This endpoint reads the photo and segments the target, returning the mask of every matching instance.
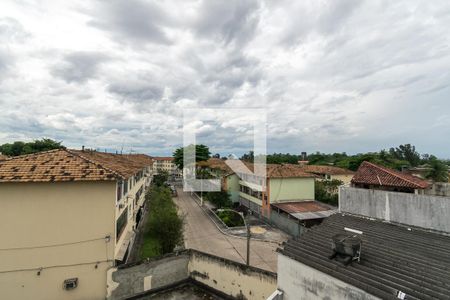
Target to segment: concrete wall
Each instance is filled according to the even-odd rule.
[[[104,299],[106,295],[106,270],[111,267],[114,253],[115,211],[116,188],[115,182],[105,182],[30,183],[0,183],[0,249],[10,249],[0,251],[0,299]],[[69,291],[63,290],[63,280],[78,277],[79,284],[76,289]],[[108,235],[112,236],[109,242],[103,238]],[[43,268],[39,276],[37,270]]]
[[[314,178],[270,178],[270,185],[269,189],[270,193],[269,197],[270,203],[287,202],[287,201],[307,199],[308,200],[314,200],[314,192],[315,182]]]
[[[267,299],[276,289],[276,275],[273,273],[250,267],[221,258],[199,252],[192,252],[191,259],[189,265],[189,271],[193,279],[223,293],[233,297],[242,297],[238,299]]]
[[[442,196],[446,197],[450,197],[450,183],[443,183],[439,182],[433,184],[431,189],[425,191],[424,193],[427,195]]]
[[[118,268],[111,269],[108,282],[108,299],[120,299],[141,293],[145,291],[149,291],[176,283],[183,280],[190,279],[200,283],[224,294],[242,299],[267,299],[276,289],[276,274],[266,271],[251,267],[232,261],[194,250],[186,250],[177,255],[173,254],[167,256],[160,259],[133,265],[125,265]]]
[[[227,182],[226,181],[227,192],[229,193],[231,201],[234,203],[237,202],[239,202],[239,178],[237,175],[233,174],[231,175],[230,175],[225,178]]]
[[[381,219],[388,221],[410,225],[439,231],[450,232],[450,220],[449,216],[450,208],[450,198],[444,197],[411,194],[407,193],[390,192],[378,190],[363,189],[348,187],[340,187],[339,205],[340,211],[360,215]]]
[[[361,300],[375,300],[380,298],[373,296],[362,290],[328,275],[281,254],[278,254],[278,289],[283,292],[283,300],[317,300],[329,299],[352,300],[356,299]]]
[[[292,219],[282,214],[278,214],[278,213],[275,208],[271,210],[270,219],[270,223],[274,225],[282,230],[295,237],[297,237],[301,235],[305,229],[305,227],[299,224],[298,220]]]
[[[138,264],[130,265],[124,265],[119,268],[114,268],[110,270],[108,278],[108,298],[113,299],[122,299],[128,297],[150,290],[169,285],[175,282],[189,278],[188,267],[190,257],[188,252],[177,256],[170,256],[156,260],[146,261]]]

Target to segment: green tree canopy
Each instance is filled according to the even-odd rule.
[[[195,148],[196,162],[209,160],[208,159],[210,158],[210,154],[209,147],[205,145],[201,144],[197,145],[195,145]],[[183,169],[184,165],[184,160],[183,162],[184,154],[184,149],[185,148],[181,147],[175,150],[173,154],[174,160],[175,165],[181,170]],[[194,145],[190,145],[186,147],[187,149],[192,151],[194,149]]]
[[[146,196],[150,208],[148,220],[146,224],[144,238],[144,249],[146,241],[156,243],[156,251],[153,251],[153,254],[158,255],[172,252],[177,245],[181,245],[183,240],[183,219],[178,215],[176,206],[172,199],[170,190],[164,186],[153,186],[149,193]]]
[[[211,202],[214,205],[218,208],[228,208],[232,206],[232,203],[230,199],[230,195],[225,191],[221,191],[219,192],[208,192],[205,197],[207,201]]]
[[[5,155],[10,156],[15,156],[34,153],[44,151],[48,151],[50,150],[64,148],[61,143],[50,139],[45,138],[40,140],[36,140],[32,142],[28,142],[16,141],[12,143],[6,143],[0,146],[0,152]]]
[[[431,179],[436,182],[448,182],[448,166],[443,162],[436,158],[436,157],[432,155],[429,157],[428,164],[431,169],[427,175],[426,178]]]

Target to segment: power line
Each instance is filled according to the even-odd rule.
[[[65,267],[79,266],[86,265],[93,265],[93,264],[97,265],[101,263],[109,262],[113,262],[114,260],[107,259],[107,260],[94,261],[90,262],[77,263],[73,264],[55,265],[43,267],[38,267],[22,269],[8,270],[4,271],[0,271],[0,274],[5,273],[19,272],[30,271],[37,271],[39,272],[46,269],[56,268]]]
[[[106,242],[110,242],[111,236],[109,235],[99,238],[97,238],[72,242],[57,244],[46,245],[38,246],[21,247],[9,248],[0,248],[0,251],[4,251],[21,250],[26,250],[35,249],[46,248],[57,247],[86,243],[101,240],[105,240]]]

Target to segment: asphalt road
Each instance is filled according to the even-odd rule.
[[[185,219],[184,233],[185,247],[195,249],[232,260],[242,263],[246,263],[246,240],[225,235],[220,232],[214,224],[198,205],[191,197],[189,193],[183,192],[182,189],[178,189],[178,196],[174,200]],[[276,273],[277,267],[277,253],[275,252],[278,245],[274,243],[269,243],[255,240],[251,240],[250,251],[250,264],[255,267],[271,271]]]

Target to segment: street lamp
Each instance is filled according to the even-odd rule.
[[[242,218],[244,222],[244,226],[246,227],[247,233],[247,248],[246,265],[249,266],[250,264],[250,235],[251,237],[250,227],[245,220],[244,215],[242,212],[239,212],[235,210],[226,208],[221,208],[223,209],[217,209],[217,212],[229,211],[233,212],[237,214]]]

